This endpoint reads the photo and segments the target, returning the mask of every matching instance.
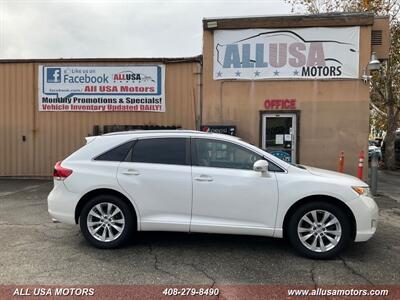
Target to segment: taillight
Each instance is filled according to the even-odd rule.
[[[70,169],[65,168],[61,166],[62,161],[59,161],[55,164],[53,174],[54,179],[59,180],[63,180],[65,179],[72,174],[73,171]]]

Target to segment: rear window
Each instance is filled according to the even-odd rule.
[[[138,140],[134,147],[133,151],[132,160],[133,162],[150,163],[164,164],[185,165],[189,165],[189,160],[187,148],[187,138],[153,138],[149,139]]]
[[[95,158],[95,160],[100,161],[116,161],[120,162],[125,160],[132,147],[134,143],[134,141],[130,141],[130,142],[125,143],[114,148],[102,154]]]

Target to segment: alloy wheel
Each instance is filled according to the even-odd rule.
[[[121,209],[116,205],[112,203],[106,202],[102,202],[92,207],[87,216],[87,227],[90,234],[96,239],[102,242],[111,242],[116,240],[122,233],[125,227],[125,218],[123,213]]]
[[[304,214],[300,220],[297,227],[297,233],[301,243],[308,249],[315,252],[327,252],[334,248],[340,241],[342,234],[342,230],[341,225],[337,217],[330,212],[322,209],[310,211]]]

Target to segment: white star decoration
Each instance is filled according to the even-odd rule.
[[[283,78],[298,77],[302,77],[301,70],[297,69],[287,70],[284,69],[281,75],[282,69],[268,70],[264,69],[260,71],[259,69],[242,69],[244,70],[238,69],[235,70],[233,69],[224,71],[228,71],[228,74],[223,74],[222,70],[218,70],[215,74],[216,77],[221,78],[231,78],[238,77],[246,79],[270,78],[275,77]]]

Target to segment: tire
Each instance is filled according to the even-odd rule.
[[[351,240],[351,224],[349,219],[342,209],[329,202],[316,201],[305,204],[301,206],[294,212],[289,221],[287,229],[287,237],[292,245],[301,255],[315,259],[328,259],[337,256],[342,250],[348,246]],[[318,222],[313,222],[316,216]]]
[[[136,221],[129,206],[122,200],[116,196],[112,195],[100,195],[92,198],[85,204],[81,212],[79,222],[82,233],[87,241],[95,247],[105,249],[117,248],[127,243],[130,237],[135,230]]]

